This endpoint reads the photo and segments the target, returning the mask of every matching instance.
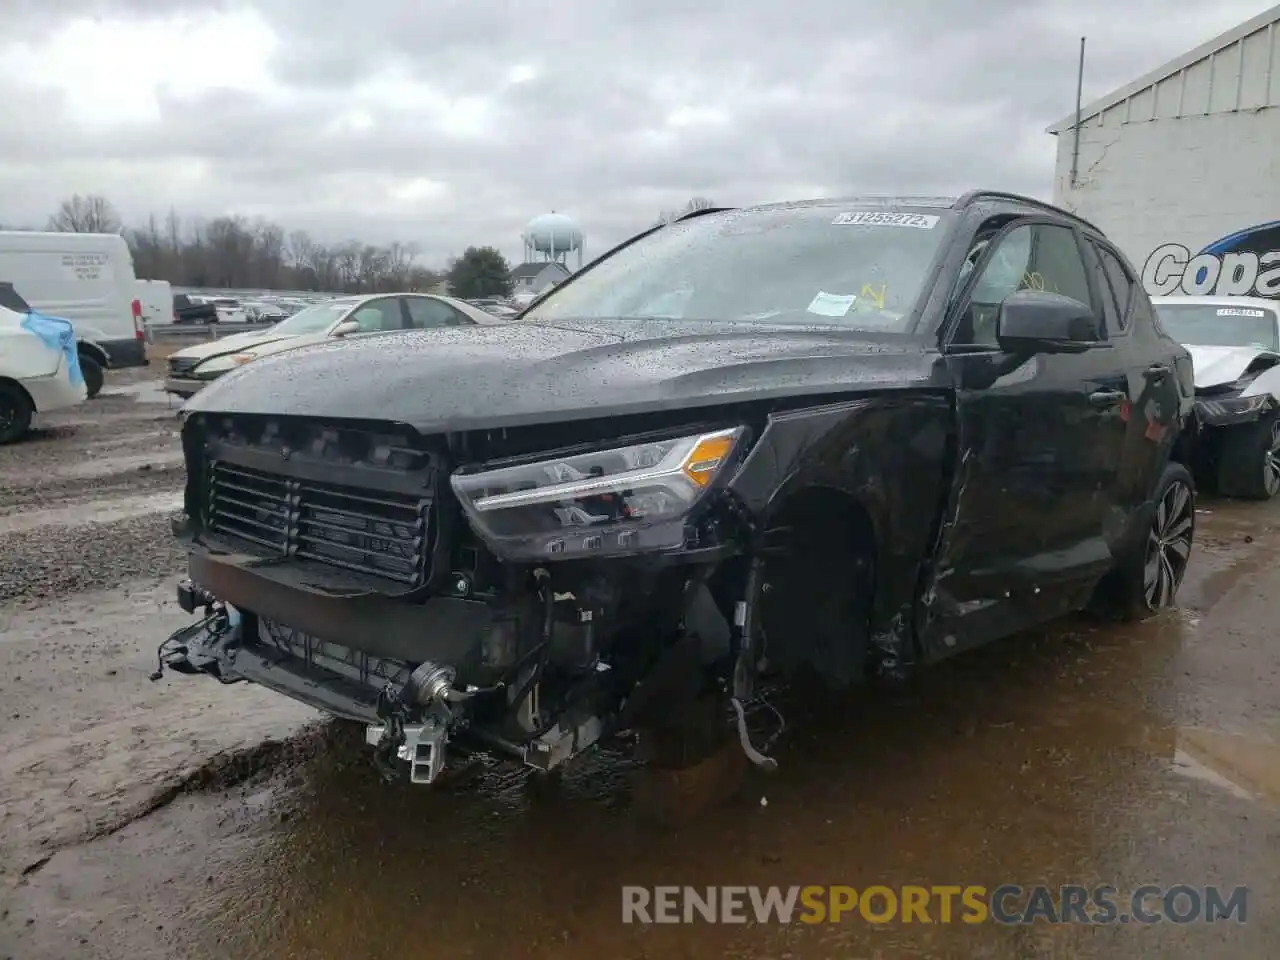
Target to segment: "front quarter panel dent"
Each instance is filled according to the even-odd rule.
[[[944,498],[944,480],[952,414],[949,397],[940,393],[872,397],[770,416],[761,437],[730,484],[730,489],[759,520],[763,530],[792,496],[816,486],[836,490],[854,499],[867,511],[875,537],[875,588],[869,612],[872,642],[885,656],[900,661],[915,660],[910,631],[920,574],[935,539],[939,505]]]

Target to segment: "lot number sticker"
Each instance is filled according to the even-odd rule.
[[[1217,310],[1217,316],[1232,316],[1243,317],[1262,318],[1266,316],[1266,312],[1262,310],[1242,308],[1222,308]]]
[[[895,226],[925,229],[933,229],[940,218],[936,215],[929,215],[865,211],[841,213],[832,221],[833,225]]]

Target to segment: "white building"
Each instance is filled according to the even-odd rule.
[[[512,294],[527,293],[539,294],[549,286],[559,283],[570,275],[569,269],[558,261],[530,261],[521,264],[511,270]]]
[[[1280,6],[1275,7],[1124,87],[1082,108],[1075,178],[1072,183],[1075,113],[1049,128],[1058,138],[1054,201],[1094,222],[1114,240],[1142,273],[1144,286],[1150,295],[1203,294],[1280,296]]]

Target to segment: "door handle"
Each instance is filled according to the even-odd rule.
[[[1170,371],[1169,365],[1161,364],[1153,364],[1146,369],[1144,373],[1145,378],[1150,381],[1158,381],[1163,379]]]
[[[1127,394],[1122,391],[1114,390],[1101,390],[1089,394],[1089,400],[1092,405],[1099,407],[1105,407],[1117,405],[1125,399]]]

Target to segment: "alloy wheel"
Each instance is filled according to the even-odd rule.
[[[1280,417],[1271,422],[1270,439],[1263,460],[1263,481],[1265,491],[1269,497],[1274,497],[1280,489]]]
[[[18,409],[16,403],[11,399],[0,393],[0,436],[12,428],[17,421],[18,413]]]
[[[1176,480],[1167,488],[1157,504],[1147,542],[1144,571],[1144,595],[1148,609],[1159,610],[1171,605],[1185,572],[1192,544],[1194,517],[1194,501],[1190,488],[1182,480]]]

